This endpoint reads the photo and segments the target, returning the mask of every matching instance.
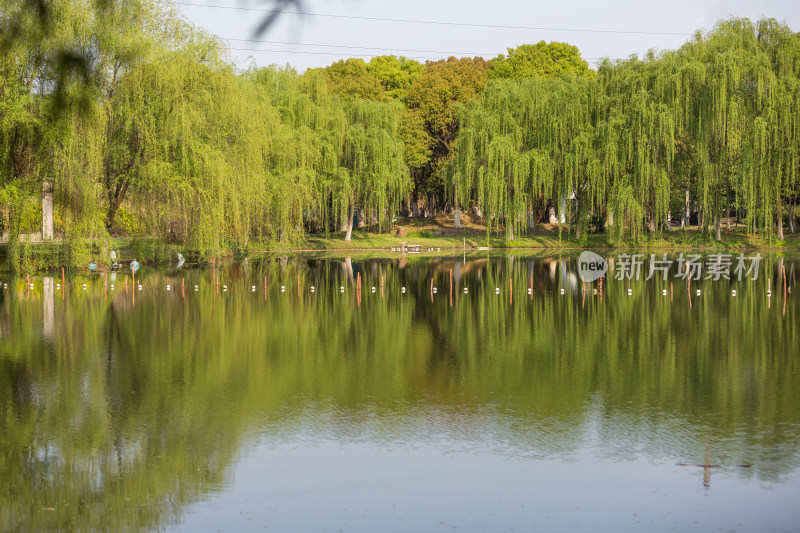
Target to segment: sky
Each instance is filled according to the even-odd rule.
[[[256,34],[259,25],[270,14],[261,10],[275,9],[280,0],[177,0],[175,4],[189,21],[226,40],[231,49],[231,59],[240,67],[290,64],[299,71],[328,65],[340,59],[359,56],[366,60],[375,55],[400,55],[423,61],[449,57],[482,56],[487,60],[522,44],[557,41],[575,44],[592,68],[600,58],[622,59],[634,54],[642,55],[651,49],[664,50],[679,48],[697,30],[710,31],[718,20],[732,16],[747,17],[754,21],[765,16],[784,22],[795,32],[800,31],[800,2],[793,0],[730,1],[676,0],[654,2],[647,0],[578,0],[549,2],[500,0],[301,0],[302,15],[283,13],[262,34]],[[298,11],[293,3],[287,10]]]

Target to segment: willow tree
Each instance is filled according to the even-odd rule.
[[[719,22],[707,36],[699,34],[677,52],[681,75],[675,79],[677,98],[670,99],[679,110],[692,141],[697,176],[699,204],[702,213],[711,213],[717,238],[721,238],[719,216],[733,204],[744,209],[749,230],[754,231],[759,225],[770,229],[777,223],[778,238],[783,236],[782,218],[786,200],[796,188],[798,139],[796,126],[797,92],[798,38],[787,28],[773,20],[765,19],[755,24],[746,19],[733,18]],[[708,225],[708,217],[703,217],[702,227]]]
[[[36,97],[36,92],[43,81],[46,71],[44,64],[45,51],[61,39],[53,32],[43,35],[35,17],[18,2],[2,1],[0,5],[0,204],[0,235],[7,233],[9,237],[9,257],[11,264],[16,264],[16,259],[24,199],[36,191],[36,184],[40,174],[37,159],[43,131],[42,100]],[[17,32],[18,38],[8,39],[12,32]]]
[[[614,231],[619,237],[626,236],[639,237],[641,226],[641,218],[637,222],[630,214],[643,214],[650,231],[656,231],[658,222],[666,219],[669,210],[670,180],[675,153],[676,126],[672,109],[657,97],[659,85],[663,79],[664,63],[651,56],[642,61],[635,58],[610,66],[604,63],[598,70],[598,85],[594,99],[598,134],[597,142],[601,148],[599,179],[603,181],[597,192],[607,191],[606,201],[616,216],[633,224],[626,226],[618,224]]]
[[[90,72],[85,69],[66,67],[82,65],[77,59],[84,50],[93,50],[94,20],[95,11],[90,3],[78,0],[48,2],[40,12],[34,12],[27,3],[10,1],[0,3],[0,129],[0,200],[4,208],[4,229],[10,233],[10,260],[14,264],[20,229],[34,230],[24,219],[28,199],[41,195],[43,182],[55,178],[56,198],[60,209],[64,211],[60,218],[69,243],[79,247],[79,240],[95,231],[93,223],[85,224],[85,217],[92,218],[92,209],[95,205],[93,162],[84,157],[84,146],[98,146],[92,139],[93,117],[86,101],[94,85],[86,82]],[[68,189],[59,177],[67,170],[63,156],[68,151],[71,157],[70,164],[83,159],[83,172]],[[88,136],[82,142],[75,142],[76,134]],[[76,59],[69,64],[68,58]]]
[[[761,113],[772,119],[770,131],[772,143],[771,173],[775,182],[770,184],[773,192],[779,240],[784,238],[783,217],[783,209],[787,207],[790,229],[794,234],[796,223],[795,207],[800,195],[800,112],[800,34],[792,32],[787,26],[772,19],[762,19],[756,23],[756,36],[758,44],[767,58],[773,78],[759,80],[766,83],[767,98],[762,98],[762,102],[768,105],[768,110]]]
[[[338,184],[341,180],[340,159],[343,152],[347,125],[345,113],[336,96],[328,87],[323,73],[314,69],[299,77],[294,70],[271,67],[254,71],[250,76],[261,92],[262,97],[270,101],[281,122],[258,140],[264,147],[269,146],[267,161],[269,176],[264,193],[269,217],[265,227],[279,234],[271,236],[284,240],[291,234],[299,237],[304,223],[327,229],[329,224],[336,221],[346,201],[341,198]]]
[[[143,0],[121,3],[98,23],[97,40],[101,43],[96,57],[99,92],[98,104],[103,108],[106,142],[103,157],[104,175],[102,180],[107,203],[106,226],[109,230],[114,226],[116,213],[132,185],[145,182],[148,173],[144,170],[156,156],[157,144],[165,142],[158,132],[159,122],[170,120],[169,114],[180,114],[180,104],[192,88],[191,75],[186,73],[188,61],[202,64],[219,63],[221,48],[209,38],[185,24],[175,12],[163,5]]]
[[[523,80],[502,80],[490,83],[479,101],[472,102],[462,108],[460,118],[460,133],[455,145],[454,158],[447,168],[448,182],[456,197],[464,201],[475,199],[487,213],[487,231],[504,221],[508,238],[513,239],[515,230],[534,220],[533,209],[547,200],[551,202],[587,192],[591,186],[588,171],[594,168],[594,144],[588,104],[588,81],[573,76],[554,79],[534,78]],[[571,213],[574,209],[564,204],[561,209]]]
[[[351,240],[354,210],[360,205],[369,213],[375,213],[378,223],[382,224],[390,209],[394,210],[409,187],[408,171],[403,159],[404,147],[398,136],[400,109],[397,104],[376,102],[350,98],[343,103],[347,119],[347,128],[340,160],[339,180],[337,187],[348,208],[345,242]]]

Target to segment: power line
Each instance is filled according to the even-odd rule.
[[[271,9],[256,8],[202,4],[188,2],[177,1],[173,4],[195,7],[269,13],[278,14],[282,13],[307,16],[370,21],[417,24],[501,29],[513,29],[543,31],[574,32],[618,34],[691,36],[691,33],[614,30],[579,28],[567,28],[501,25],[439,21],[358,16],[350,15],[324,14],[299,11],[287,11]]]
[[[246,51],[259,52],[282,53],[334,56],[341,57],[342,53],[328,52],[309,51],[293,50],[279,50],[255,48],[238,48],[230,47],[230,51]],[[406,58],[411,59],[436,61],[444,58],[438,57],[412,56],[405,56]],[[347,57],[368,58],[374,57],[374,54],[354,54]],[[593,64],[603,58],[581,58]],[[330,46],[335,47],[335,45],[316,45],[319,46]],[[386,49],[376,49],[379,50],[388,50]],[[458,55],[454,53],[453,55]]]
[[[230,50],[235,51],[246,51],[261,52],[282,53],[303,54],[312,55],[321,55],[342,57],[342,53],[310,51],[288,50],[275,50],[269,49],[247,48],[235,48],[231,47]],[[405,56],[409,59],[426,60],[437,60],[442,58],[423,57],[417,56]],[[347,57],[370,58],[374,56],[374,54],[370,55],[362,55],[354,54]]]
[[[221,38],[225,40],[257,43],[276,44],[293,45],[313,47],[336,48],[350,49],[371,50],[395,52],[427,53],[440,54],[446,54],[462,56],[490,56],[497,55],[494,53],[463,52],[429,50],[405,49],[391,48],[371,47],[346,45],[339,45],[295,42],[250,39],[230,38]]]

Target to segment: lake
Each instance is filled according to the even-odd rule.
[[[800,258],[763,254],[688,257],[597,251],[609,268],[605,279],[588,282],[577,253],[552,256],[517,254],[458,255],[449,250],[379,257],[275,256],[206,268],[142,267],[133,279],[126,271],[66,277],[2,278],[0,312],[0,530],[271,531],[796,531],[800,520],[800,289]]]

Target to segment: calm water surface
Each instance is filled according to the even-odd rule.
[[[105,286],[103,274],[58,278],[2,279],[8,286],[0,291],[0,530],[337,531],[797,531],[800,520],[800,364],[800,260],[765,255],[758,279],[684,281],[673,263],[668,279],[614,280],[621,263],[617,257],[604,284],[579,282],[576,257],[456,256],[427,253],[420,256],[375,258],[276,257],[219,266],[219,288],[214,288],[212,269],[141,269],[134,281],[119,272]]]

